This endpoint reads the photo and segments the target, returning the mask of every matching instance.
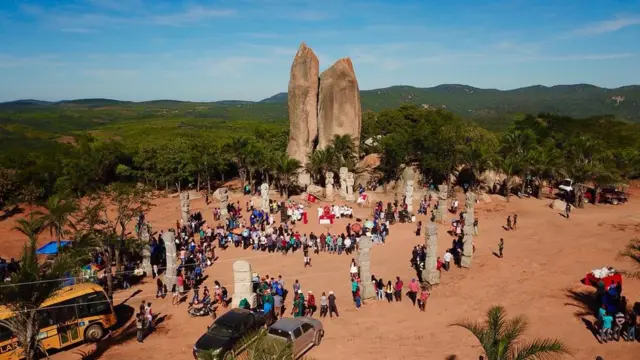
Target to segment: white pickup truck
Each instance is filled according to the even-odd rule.
[[[559,189],[568,193],[573,191],[574,190],[573,185],[574,185],[573,180],[569,179],[565,179],[561,181],[558,187]]]

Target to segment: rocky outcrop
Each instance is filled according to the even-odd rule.
[[[335,63],[320,75],[320,84],[318,106],[318,148],[323,149],[328,146],[335,135],[351,135],[356,144],[359,144],[361,125],[361,107],[358,84],[352,62],[349,58],[342,58]]]
[[[289,140],[287,150],[289,157],[299,160],[303,166],[307,163],[308,155],[313,149],[313,145],[316,139],[318,132],[318,115],[317,111],[318,103],[319,79],[319,61],[313,50],[302,43],[297,52],[291,67],[290,78],[288,89],[288,105],[290,124],[290,129]]]

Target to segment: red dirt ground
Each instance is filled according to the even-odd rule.
[[[400,303],[369,301],[358,311],[352,303],[348,278],[350,256],[321,254],[312,257],[313,267],[305,269],[301,252],[285,256],[232,248],[215,252],[220,261],[206,271],[209,286],[217,279],[233,293],[232,262],[245,258],[260,275],[284,275],[288,288],[298,278],[304,291],[312,290],[318,299],[321,293],[333,290],[337,295],[340,318],[322,320],[327,333],[321,345],[307,354],[316,359],[442,359],[454,353],[460,359],[476,359],[480,351],[477,342],[469,332],[448,325],[458,320],[481,319],[490,305],[503,304],[511,316],[524,315],[531,321],[525,338],[555,337],[569,345],[575,359],[594,359],[598,354],[608,360],[639,359],[639,344],[624,343],[599,344],[576,312],[575,302],[569,298],[567,290],[592,291],[589,287],[580,284],[579,280],[591,269],[608,265],[621,268],[628,267],[631,263],[616,257],[617,253],[632,238],[640,236],[640,203],[634,200],[640,193],[634,187],[630,203],[617,206],[588,206],[583,210],[574,210],[569,221],[547,206],[551,200],[521,199],[514,198],[509,204],[493,196],[493,203],[476,205],[476,214],[479,218],[480,234],[475,237],[476,251],[471,269],[454,268],[442,274],[442,283],[433,289],[425,313],[419,313],[406,298]],[[170,299],[155,300],[155,283],[149,279],[146,283],[115,294],[116,305],[137,290],[143,290],[127,303],[136,307],[141,300],[151,300],[155,314],[168,315],[163,324],[140,345],[133,340],[109,348],[102,357],[106,359],[125,358],[129,360],[190,359],[193,344],[212,320],[205,318],[188,318],[185,304],[172,308]],[[415,224],[392,225],[387,243],[372,248],[372,273],[385,280],[400,276],[406,284],[415,274],[409,265],[411,247],[425,240],[414,235]],[[180,210],[178,198],[156,199],[157,206],[147,215],[155,230],[174,226]],[[19,233],[10,230],[16,217],[0,222],[0,234],[3,239],[1,256],[17,256],[24,240]],[[624,293],[631,303],[640,300],[640,281],[624,278]],[[54,355],[54,360],[80,359],[79,352],[90,351],[94,345],[82,345]],[[319,233],[327,229],[317,224],[315,204],[310,212],[310,224],[297,226],[298,231]],[[439,254],[452,244],[445,225],[439,225]],[[518,213],[518,230],[507,232],[503,228],[507,214]],[[192,211],[201,210],[210,222],[212,205],[205,209],[204,199],[192,200]],[[501,237],[505,240],[505,257],[499,260],[493,254]],[[330,230],[342,233],[348,220],[340,219]],[[355,208],[356,215],[364,219],[369,217],[370,208]],[[248,197],[233,196],[244,207]],[[427,218],[422,215],[419,219],[426,223]]]

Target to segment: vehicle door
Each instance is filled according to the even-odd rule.
[[[307,323],[303,323],[301,327],[303,333],[302,337],[303,341],[303,345],[302,350],[306,349],[311,344],[314,342],[315,334],[315,329],[312,324]]]
[[[301,353],[304,349],[306,345],[302,342],[304,342],[302,329],[300,327],[296,327],[291,333],[292,333],[293,341],[293,346],[294,358],[301,354]]]
[[[57,331],[60,343],[60,347],[66,346],[81,340],[80,330],[78,326],[78,319],[74,300],[70,300],[57,304],[55,308],[52,307],[55,322],[57,325]]]

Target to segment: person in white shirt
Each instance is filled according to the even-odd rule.
[[[443,266],[446,271],[449,271],[450,265],[450,263],[453,258],[452,254],[447,250],[444,255],[443,258],[444,262]]]

